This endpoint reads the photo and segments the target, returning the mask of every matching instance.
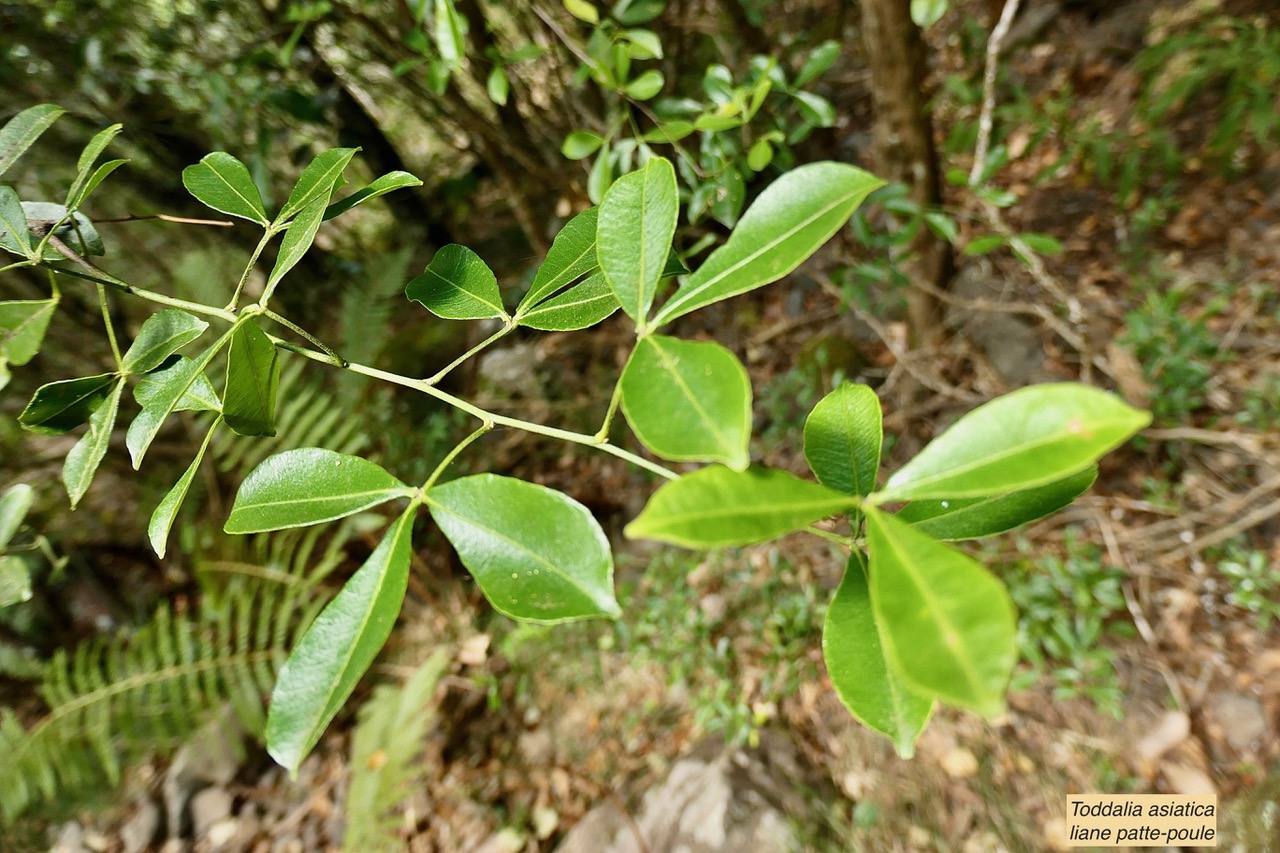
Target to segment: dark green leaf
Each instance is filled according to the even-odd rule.
[[[600,322],[612,314],[620,307],[616,296],[603,274],[597,271],[582,281],[559,294],[541,303],[523,315],[519,324],[535,329],[551,331],[568,331],[588,328]]]
[[[440,249],[422,274],[409,282],[405,291],[407,298],[420,303],[435,315],[447,319],[481,319],[496,318],[507,319],[494,273],[473,251],[461,245],[451,244]]]
[[[408,173],[403,171],[393,171],[378,178],[363,188],[329,205],[324,214],[324,220],[329,220],[359,205],[398,189],[421,186],[423,181]]]
[[[621,376],[621,404],[625,417],[642,444],[661,457],[679,461],[719,461],[740,471],[749,464],[748,444],[751,430],[751,388],[747,373],[733,353],[715,342],[691,342],[652,334],[639,340]]]
[[[305,448],[279,453],[267,458],[253,470],[241,485],[224,530],[229,533],[242,534],[310,525],[342,518],[394,499],[412,495],[413,491],[376,464],[365,459],[318,448]]]
[[[864,725],[889,737],[900,757],[907,759],[913,757],[916,740],[928,722],[934,705],[932,697],[908,687],[887,663],[871,601],[864,554],[856,549],[851,556],[842,581],[827,610],[822,639],[824,659],[832,685],[845,707]]]
[[[1009,494],[984,497],[913,501],[897,514],[898,519],[909,523],[919,531],[939,540],[956,540],[978,538],[996,534],[1047,516],[1069,505],[1092,485],[1097,475],[1096,465],[1061,480]]]
[[[156,507],[148,523],[148,539],[157,557],[163,559],[167,550],[167,540],[176,516],[182,505],[193,481],[215,430],[220,420],[216,420],[211,426],[195,457],[184,473]]]
[[[58,304],[56,299],[26,301],[0,302],[0,355],[15,366],[25,365],[38,353],[48,326]]]
[[[963,416],[889,479],[879,500],[950,499],[1004,494],[1050,483],[1085,469],[1149,423],[1150,415],[1127,405],[1115,395],[1072,382],[1028,386],[992,401]]]
[[[0,129],[0,175],[4,174],[23,153],[60,117],[65,114],[65,110],[53,104],[41,104],[24,110],[16,115]]]
[[[555,238],[545,260],[539,267],[527,294],[520,305],[532,307],[582,276],[597,268],[596,247],[596,236],[598,208],[591,207],[570,219]]]
[[[599,264],[625,311],[644,329],[647,314],[656,294],[656,287],[670,251],[679,212],[679,198],[674,171],[669,161],[656,157],[650,159],[643,168],[622,177],[609,189],[600,205],[597,234],[597,251]]]
[[[225,152],[214,152],[204,157],[199,163],[183,170],[183,184],[192,195],[207,206],[215,210],[252,221],[264,226],[269,224],[259,192],[248,170],[240,160]]]
[[[585,507],[560,492],[512,478],[483,474],[459,479],[431,489],[426,498],[432,516],[495,609],[515,619],[545,623],[597,617],[615,617],[621,614],[613,591],[613,561],[606,535]]]
[[[102,374],[93,376],[55,382],[40,387],[19,417],[19,422],[25,427],[35,432],[52,435],[65,433],[87,422],[91,416],[108,397],[116,374]]]
[[[161,366],[166,359],[182,347],[198,338],[209,327],[206,322],[189,313],[172,308],[157,312],[145,321],[132,345],[123,357],[122,370],[127,373],[146,373]]]
[[[876,394],[869,386],[844,383],[819,402],[808,417],[804,429],[804,454],[811,468],[821,483],[847,494],[865,496],[874,490],[880,459],[882,436],[881,408]]]
[[[1004,707],[1004,692],[1017,656],[1015,612],[1005,587],[977,562],[962,553],[923,534],[894,517],[869,507],[866,512],[870,560],[870,591],[882,645],[889,667],[917,690],[991,718],[1000,714]]]
[[[304,170],[276,219],[277,224],[286,223],[301,214],[303,210],[323,198],[326,205],[334,190],[341,184],[343,172],[359,149],[355,148],[337,148],[328,150],[316,156]]]
[[[628,538],[652,539],[692,548],[711,548],[745,545],[769,540],[803,528],[813,522],[848,511],[859,504],[856,499],[782,471],[753,467],[745,471],[736,471],[719,466],[709,466],[664,484],[650,499],[643,512],[625,528]]]
[[[70,499],[70,504],[73,510],[87,490],[107,450],[114,427],[125,380],[121,377],[115,384],[105,402],[97,408],[89,418],[89,428],[79,441],[67,454],[62,471],[62,478]]]
[[[222,411],[224,420],[233,431],[241,435],[274,436],[280,367],[277,349],[270,339],[253,321],[249,320],[236,325],[231,339]]]
[[[862,170],[839,163],[825,162],[802,166],[775,180],[750,206],[724,246],[716,250],[683,284],[672,299],[659,311],[653,325],[657,327],[701,307],[753,289],[776,280],[792,271],[842,227],[862,201],[883,182]]]
[[[294,774],[378,654],[392,630],[406,591],[411,549],[411,535],[416,506],[411,506],[393,525],[374,552],[317,617],[281,668],[271,699],[266,730],[267,751],[279,763]]]

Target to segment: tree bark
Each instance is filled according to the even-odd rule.
[[[876,114],[876,132],[882,177],[909,185],[912,199],[924,207],[940,205],[942,198],[937,156],[924,86],[927,70],[925,46],[919,29],[910,18],[909,0],[864,0],[861,5],[863,39],[870,69]],[[945,290],[953,274],[954,262],[950,244],[937,238],[928,227],[921,227],[909,248],[905,272],[910,280]],[[908,318],[913,342],[920,347],[939,344],[945,335],[940,304],[935,297],[918,287],[908,292]]]

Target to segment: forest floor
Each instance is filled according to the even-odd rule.
[[[1146,15],[1135,34],[1122,6],[1099,21],[1064,12],[1046,23],[1048,34],[1010,54],[1009,72],[1025,89],[1026,122],[1005,135],[1012,159],[994,181],[1019,199],[1001,214],[1014,231],[1051,234],[1065,249],[1031,271],[1006,252],[965,259],[948,311],[952,335],[937,352],[906,352],[904,324],[845,297],[858,292],[840,272],[869,259],[867,249],[840,245],[789,281],[681,330],[686,336],[713,335],[745,359],[757,390],[757,459],[800,473],[803,415],[838,376],[876,385],[896,444],[886,457],[890,470],[945,424],[978,402],[1030,381],[1093,381],[1157,411],[1154,427],[1104,461],[1098,484],[1069,510],[974,550],[1008,582],[1021,611],[1022,660],[1004,719],[991,723],[947,710],[936,715],[909,762],[847,716],[824,676],[820,644],[822,614],[844,568],[828,545],[803,537],[711,556],[659,551],[619,539],[620,624],[520,628],[490,614],[475,589],[425,577],[381,672],[399,674],[443,644],[453,655],[427,742],[424,781],[403,807],[404,836],[409,850],[551,850],[584,815],[603,803],[638,817],[651,790],[690,752],[763,751],[782,791],[771,799],[804,849],[890,851],[1067,850],[1066,796],[1076,792],[1212,793],[1235,805],[1237,850],[1275,850],[1280,827],[1261,828],[1265,802],[1280,802],[1280,578],[1280,152],[1252,152],[1223,171],[1196,148],[1215,131],[1213,110],[1188,109],[1172,128],[1185,151],[1170,191],[1154,202],[1124,205],[1057,132],[1037,139],[1036,117],[1067,109],[1059,126],[1125,126],[1140,85],[1128,43],[1151,35]],[[216,780],[179,788],[171,765],[130,770],[122,803],[61,826],[64,849],[120,850],[166,805],[205,787],[193,839],[163,849],[323,850],[341,838],[351,727],[337,725],[292,781],[252,749]],[[551,335],[512,345],[505,357],[537,365],[537,380],[515,395],[492,383],[487,403],[539,420],[587,396],[627,332],[613,321],[592,337]],[[537,455],[513,439],[506,462],[520,476],[567,489],[612,516],[613,533],[638,509],[610,496],[645,494],[632,474],[603,457]],[[972,110],[957,101],[939,108],[944,130],[972,119]],[[960,216],[962,242],[989,231],[972,205]]]

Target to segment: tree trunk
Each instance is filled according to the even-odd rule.
[[[924,86],[927,70],[925,46],[919,29],[910,18],[908,0],[863,0],[861,5],[863,39],[870,68],[876,115],[876,131],[882,177],[909,185],[912,199],[924,207],[941,204],[941,181]],[[928,227],[921,227],[909,248],[905,272],[910,280],[945,290],[953,272],[952,246],[936,237]],[[936,297],[918,287],[908,293],[908,317],[913,340],[917,346],[937,345],[944,337],[941,307]]]

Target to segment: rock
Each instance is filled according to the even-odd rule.
[[[1210,698],[1209,703],[1212,713],[1223,729],[1226,740],[1235,749],[1239,751],[1256,748],[1267,731],[1267,721],[1264,709],[1260,701],[1252,697],[1228,691],[1219,691]]]
[[[157,804],[149,798],[144,798],[139,801],[135,814],[120,829],[120,840],[122,844],[122,853],[140,853],[149,849],[159,830],[160,818],[160,810]]]
[[[190,810],[194,837],[205,838],[214,825],[231,815],[233,803],[233,796],[223,788],[209,787],[198,792],[190,799]]]

